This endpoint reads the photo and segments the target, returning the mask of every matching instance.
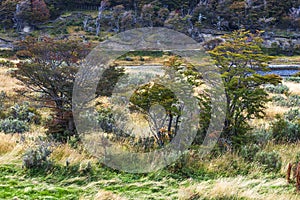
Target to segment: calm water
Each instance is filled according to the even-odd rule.
[[[300,71],[300,66],[298,65],[270,65],[271,71],[265,72],[261,71],[257,71],[258,73],[263,75],[270,74],[276,74],[281,76],[284,77],[292,76],[294,74]]]
[[[284,77],[292,76],[294,74],[300,71],[300,66],[298,65],[272,65],[271,67],[270,65],[271,71],[266,72],[260,71],[258,70],[257,72],[262,75],[271,74],[276,74],[281,76]],[[147,72],[151,73],[158,74],[160,75],[163,71],[161,66],[155,66],[144,65],[140,66],[125,66],[125,68],[129,73],[129,71],[134,73],[141,72]]]

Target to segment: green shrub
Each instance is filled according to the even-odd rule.
[[[298,72],[294,74],[293,73],[292,77],[296,77],[300,78],[300,72]]]
[[[297,142],[300,138],[300,126],[298,122],[293,122],[286,120],[281,117],[279,117],[271,124],[272,135],[275,140],[275,142],[279,143],[283,143],[288,142],[288,143]]]
[[[300,113],[299,109],[290,109],[288,112],[284,113],[284,115],[285,119],[291,121],[300,119]]]
[[[261,146],[265,145],[269,142],[268,141],[272,140],[272,131],[269,129],[267,129],[265,127],[258,129],[254,129],[252,132],[251,136],[252,136],[251,142],[257,144],[259,144]]]
[[[273,101],[275,105],[281,106],[285,106],[287,103],[287,99],[282,96],[278,95],[272,97],[272,103]]]
[[[10,110],[8,114],[8,117],[15,119],[17,119],[21,121],[25,121],[31,123],[40,124],[41,120],[41,116],[34,107],[30,107],[28,102],[24,102],[22,105],[16,104],[10,108]]]
[[[300,96],[298,95],[293,94],[295,95],[290,95],[288,98],[288,105],[286,106],[291,107],[299,107],[300,105]]]
[[[274,96],[272,97],[272,101],[273,101],[275,105],[287,107],[299,107],[300,105],[300,96],[298,95],[292,94],[294,95],[290,95],[286,98],[282,97],[284,96],[278,96],[280,95]]]
[[[4,113],[5,109],[5,102],[7,98],[7,96],[6,92],[2,91],[0,93],[0,119],[6,118],[5,117],[5,111]]]
[[[28,131],[29,129],[28,123],[25,123],[27,122],[16,119],[3,119],[5,120],[0,120],[0,131],[3,131],[5,133],[22,133]]]
[[[50,161],[48,159],[50,155],[52,152],[46,144],[41,144],[43,145],[40,145],[36,148],[27,150],[23,156],[23,167],[25,167],[27,169],[36,169],[42,167],[46,165],[48,166],[50,163]]]
[[[288,77],[284,79],[287,81],[293,82],[300,83],[300,77]]]
[[[300,152],[297,152],[295,158],[295,163],[299,163],[300,161]]]
[[[256,155],[261,149],[258,145],[254,144],[250,144],[252,145],[243,146],[241,149],[240,153],[239,153],[241,157],[245,159],[247,161],[253,162],[254,158]]]
[[[14,67],[15,64],[13,62],[2,60],[0,60],[0,67]]]
[[[272,152],[261,151],[256,154],[254,158],[254,161],[257,162],[263,166],[264,166],[266,172],[277,172],[281,169],[282,163],[281,158],[278,153],[274,151]]]
[[[279,84],[275,86],[273,85],[266,85],[265,87],[266,91],[273,93],[280,94],[284,94],[288,92],[289,92],[289,88],[285,85],[281,84]]]

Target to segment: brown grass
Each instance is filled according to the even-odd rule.
[[[284,82],[283,84],[289,87],[291,93],[294,94],[300,95],[300,83],[290,82]]]
[[[179,190],[179,199],[191,199],[191,197],[196,196],[203,198],[214,199],[221,199],[225,197],[229,198],[228,197],[237,199],[242,198],[260,200],[264,200],[268,199],[272,200],[277,199],[285,199],[294,200],[299,199],[299,195],[295,194],[288,193],[286,189],[287,182],[282,178],[272,180],[262,179],[248,179],[241,176],[232,178],[222,178],[215,180],[204,181],[193,185],[188,187],[181,187]]]
[[[277,58],[272,61],[272,64],[300,64],[300,56],[278,56]]]
[[[12,151],[15,147],[17,145],[16,141],[16,137],[10,134],[8,134],[0,133],[0,155],[2,155]]]
[[[282,115],[290,109],[291,108],[285,107],[283,107],[275,105],[271,102],[270,101],[267,105],[267,109],[265,110],[266,114],[266,119],[269,120],[273,120],[275,118],[276,114],[278,114]]]
[[[23,153],[25,148],[24,145],[19,143],[20,139],[20,135],[16,134],[12,135],[13,134],[8,134],[0,133],[0,164],[11,164],[13,163],[20,164],[20,158]]]
[[[125,198],[117,195],[109,191],[100,190],[94,197],[93,199],[96,200],[126,200]]]
[[[23,87],[20,82],[16,79],[11,77],[9,74],[9,69],[7,68],[0,68],[0,90],[9,93],[7,94],[12,94],[16,93],[13,91],[16,89],[22,89]]]
[[[64,165],[66,164],[66,160],[68,160],[70,163],[71,164],[86,163],[90,161],[90,162],[95,163],[97,160],[94,158],[90,158],[84,153],[80,153],[76,150],[72,148],[67,144],[63,144],[54,149],[54,150],[51,155],[51,159],[53,159],[56,163]]]

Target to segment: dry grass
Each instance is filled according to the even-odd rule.
[[[1,90],[8,93],[9,94],[13,94],[15,89],[21,89],[24,87],[22,86],[21,86],[19,81],[17,79],[13,78],[9,75],[9,69],[5,68],[0,68],[0,86]]]
[[[51,155],[51,159],[53,159],[56,163],[60,164],[65,165],[67,159],[71,164],[87,163],[88,161],[95,163],[97,159],[93,158],[89,158],[85,153],[80,153],[74,149],[72,148],[67,144],[62,144],[54,149]]]
[[[284,82],[283,84],[289,87],[291,93],[294,94],[300,95],[300,83],[290,82]]]
[[[252,199],[259,200],[274,199],[278,200],[282,199],[299,199],[300,196],[292,193],[286,189],[287,184],[285,179],[281,178],[272,180],[264,179],[248,179],[241,176],[233,178],[223,178],[212,181],[204,181],[193,185],[188,187],[181,187],[179,191],[179,199],[189,199],[193,196],[199,196],[203,198],[205,197],[211,199],[218,199],[226,197],[230,197]]]
[[[280,56],[278,57],[272,61],[272,64],[300,64],[300,56]]]
[[[23,153],[25,148],[24,149],[24,145],[19,143],[20,139],[20,135],[14,134],[15,135],[9,134],[0,133],[0,164],[5,164],[20,163],[20,157]]]
[[[0,155],[2,155],[12,151],[15,147],[17,145],[16,141],[16,137],[10,134],[8,134],[0,133]]]
[[[119,196],[109,191],[100,190],[94,197],[93,199],[96,200],[126,200],[126,198]]]
[[[267,105],[267,109],[265,110],[266,114],[266,119],[269,120],[273,120],[275,118],[276,114],[278,114],[282,115],[290,109],[291,108],[285,107],[283,107],[275,105],[271,102],[270,101]]]
[[[289,144],[275,144],[271,142],[269,142],[265,148],[268,151],[274,151],[278,152],[282,160],[282,163],[281,174],[284,175],[286,174],[288,163],[293,162],[295,161],[297,152],[298,153],[300,153],[300,141],[299,143]]]

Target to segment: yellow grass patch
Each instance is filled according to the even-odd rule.
[[[0,133],[0,155],[2,155],[12,151],[15,147],[17,143],[16,142],[16,137],[10,134],[8,134]]]
[[[109,191],[100,190],[95,196],[94,199],[97,200],[125,200],[126,198],[119,196]]]
[[[219,199],[228,197],[235,198],[242,198],[260,200],[264,200],[268,199],[272,200],[277,199],[299,199],[300,196],[297,194],[293,194],[286,190],[287,182],[282,178],[271,180],[263,179],[248,179],[240,176],[233,178],[221,178],[214,181],[204,181],[188,187],[183,187],[179,189],[179,199],[188,199],[192,197],[205,197],[211,199]]]
[[[14,90],[17,89],[22,89],[23,87],[20,82],[16,79],[11,77],[9,74],[9,69],[5,68],[0,68],[0,91],[3,91],[8,93],[9,94],[15,93],[14,92]]]
[[[300,83],[290,82],[284,82],[284,85],[288,86],[291,93],[294,94],[300,95]]]
[[[291,108],[285,107],[283,107],[275,105],[271,102],[270,101],[267,105],[267,109],[265,110],[266,114],[266,119],[273,120],[277,113],[278,114],[282,115],[286,112]]]
[[[20,139],[20,135],[18,134],[8,134],[0,133],[0,164],[5,164],[20,163],[20,158],[21,156],[24,152],[24,145],[19,143]]]
[[[90,158],[85,154],[84,153],[80,153],[74,149],[72,148],[67,144],[63,144],[54,149],[54,150],[52,153],[50,158],[54,160],[57,163],[64,165],[66,164],[66,160],[67,160],[71,163],[69,164],[77,164],[82,162],[86,162],[90,161],[94,163],[96,162],[96,159]]]

